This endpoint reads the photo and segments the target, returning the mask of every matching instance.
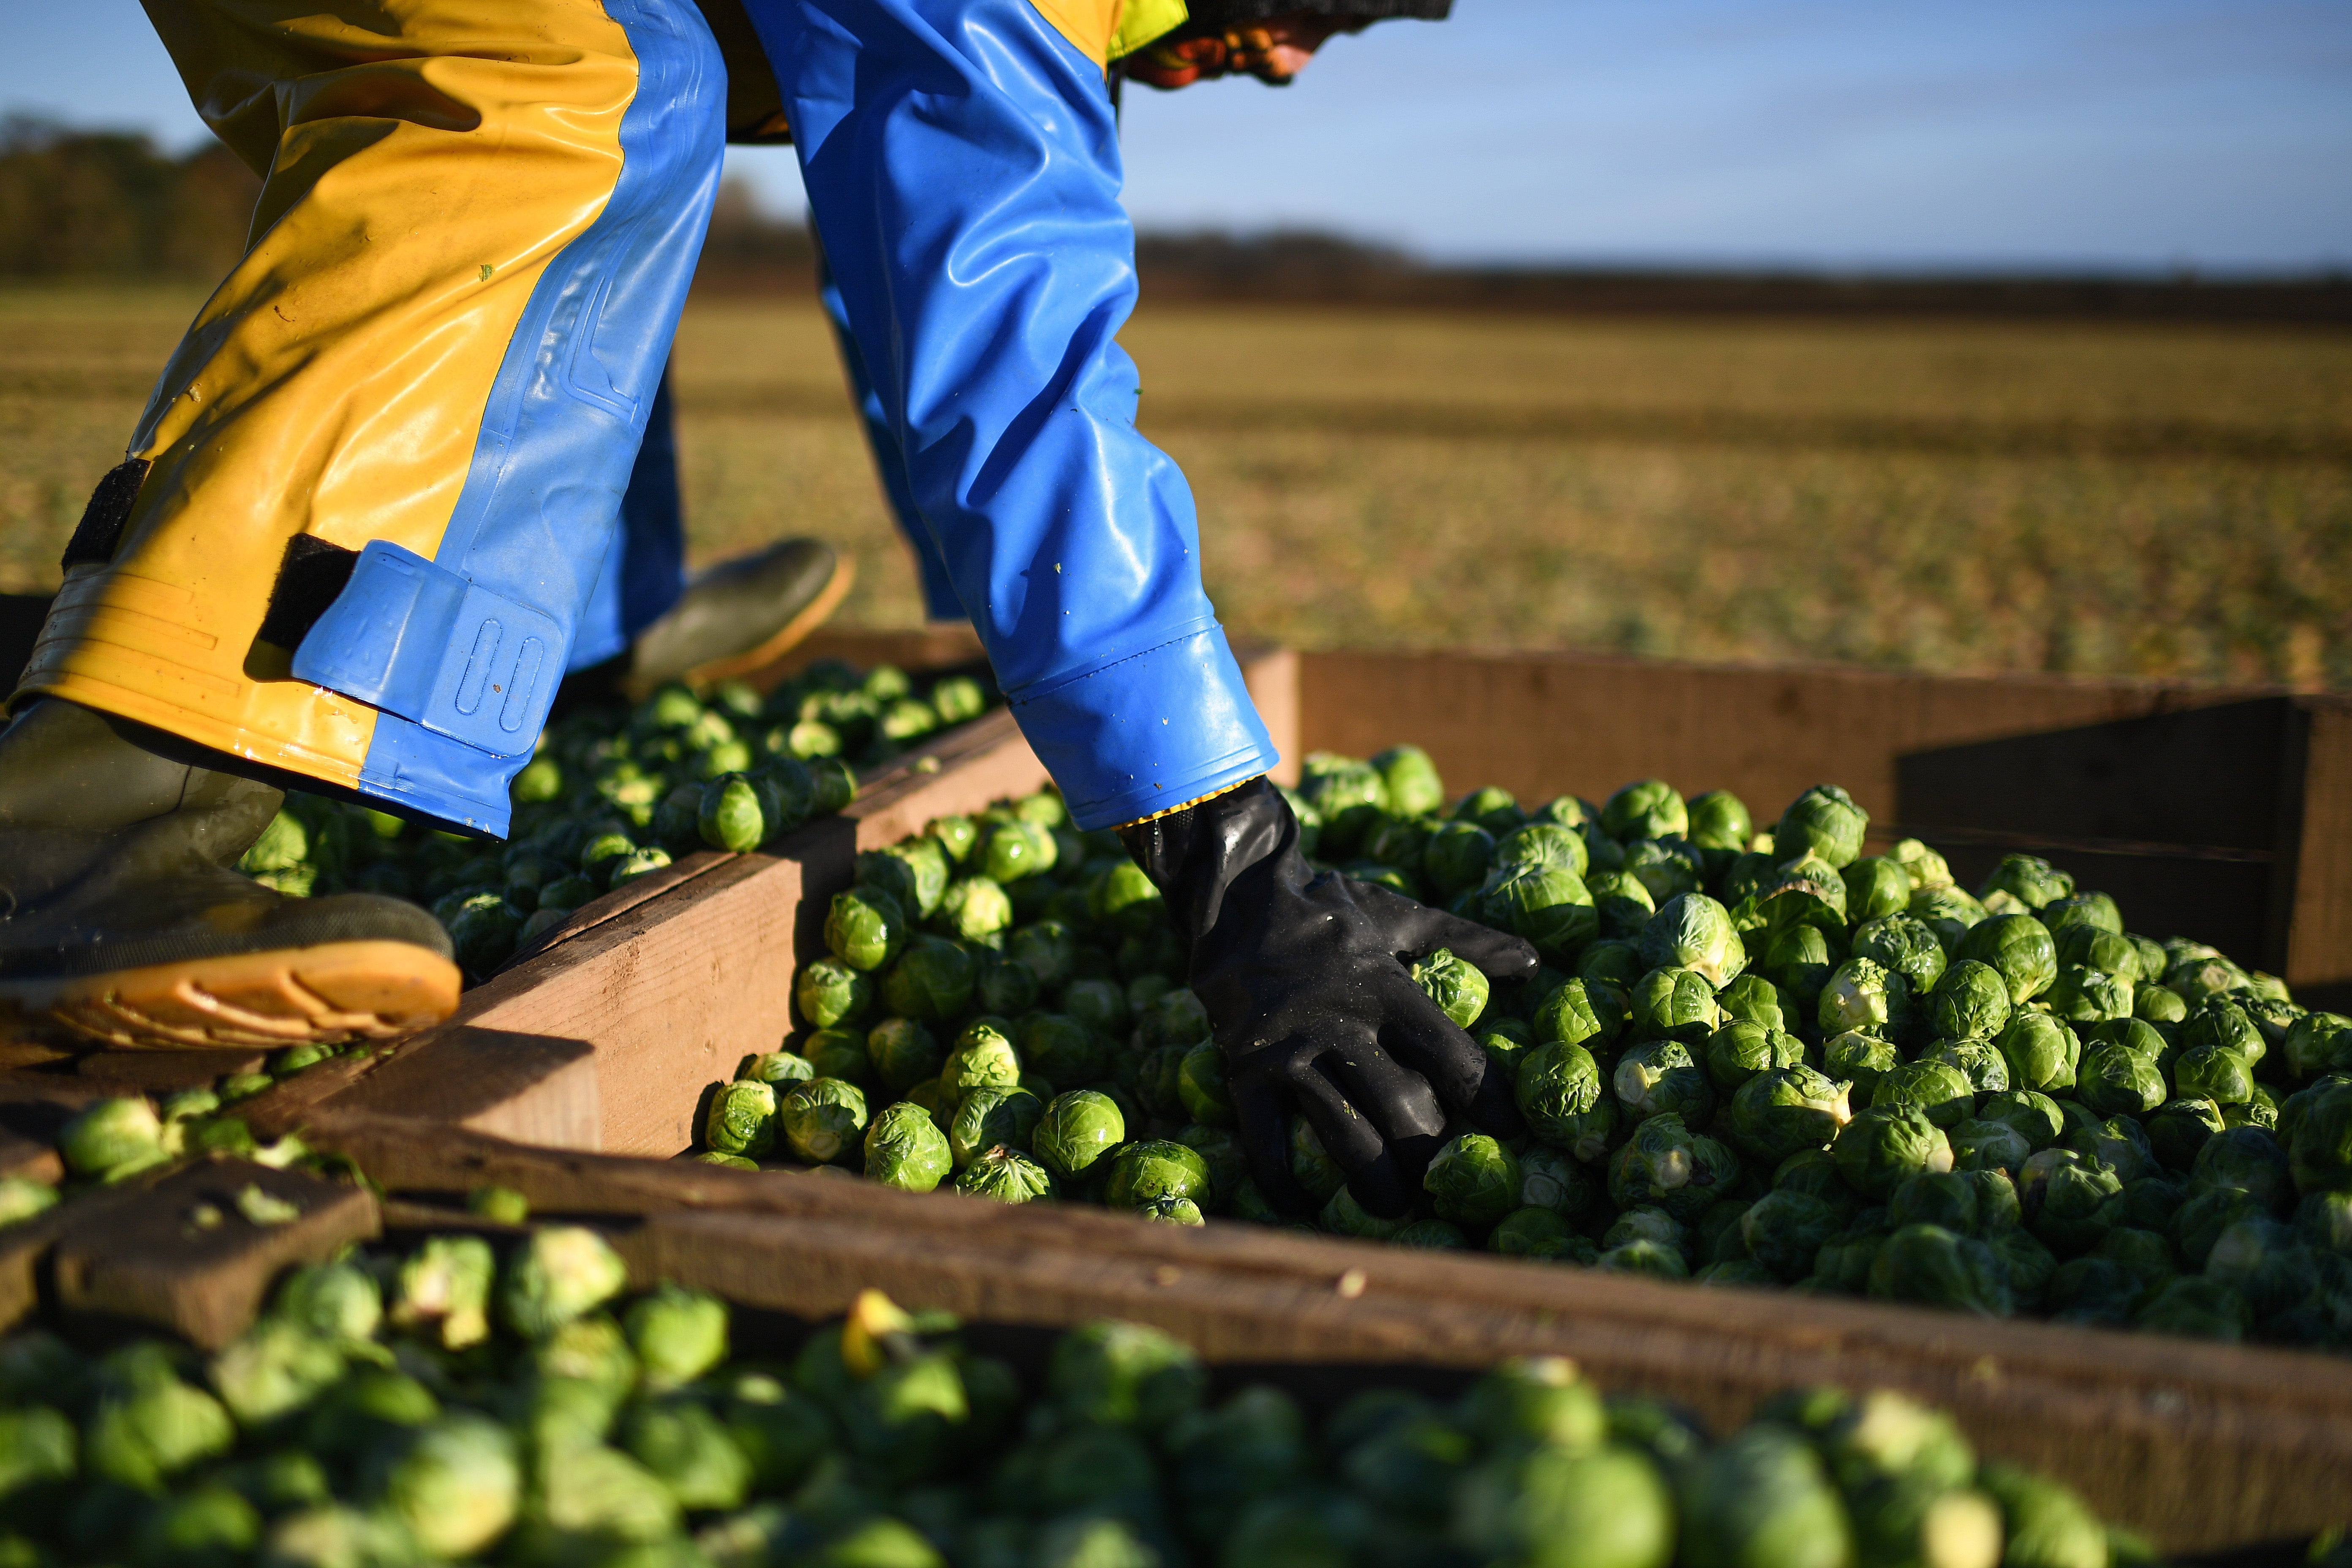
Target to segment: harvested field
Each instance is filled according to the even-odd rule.
[[[1595,647],[1699,658],[1822,659],[1938,670],[2061,670],[2352,687],[2352,334],[2305,329],[1446,316],[1173,306],[1140,314],[1125,336],[1144,374],[1143,424],[1193,478],[1212,592],[1237,634],[1315,646]],[[727,552],[785,531],[817,531],[853,548],[863,571],[846,616],[868,624],[911,624],[920,611],[845,404],[828,336],[812,304],[715,298],[691,308],[679,351],[687,481],[697,557]],[[44,590],[90,483],[108,467],[196,295],[168,290],[0,292],[0,591]]]

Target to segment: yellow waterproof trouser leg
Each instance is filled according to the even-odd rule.
[[[724,73],[701,17],[688,0],[149,0],[148,10],[206,121],[266,180],[246,257],[206,304],[164,370],[129,447],[68,546],[67,579],[14,700],[52,694],[415,814],[502,833],[508,781],[527,759],[564,661],[570,629],[595,581],[699,244],[721,153]]]

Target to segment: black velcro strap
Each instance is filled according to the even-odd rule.
[[[296,648],[307,633],[348,584],[359,553],[305,533],[289,539],[258,635],[260,640],[289,650]]]
[[[112,558],[121,536],[151,466],[147,459],[131,458],[110,470],[100,481],[61,556],[61,568],[69,569],[79,564],[109,563]]]

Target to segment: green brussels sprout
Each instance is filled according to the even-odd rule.
[[[992,1024],[982,1021],[968,1026],[950,1050],[939,1079],[940,1100],[942,1105],[959,1105],[965,1095],[981,1088],[1011,1089],[1020,1084],[1022,1066],[1016,1051],[1003,1031]]]
[[[1041,1100],[1027,1089],[1014,1088],[978,1088],[968,1092],[956,1107],[946,1130],[955,1166],[959,1171],[992,1147],[1003,1145],[1017,1150],[1025,1150],[1045,1108]]]
[[[1928,1051],[1926,1056],[1956,1068],[1968,1082],[1973,1094],[1979,1095],[2007,1092],[2011,1088],[2006,1060],[1992,1043],[1979,1038],[1941,1041]]]
[[[2046,994],[2046,1002],[2053,1015],[2078,1024],[2131,1017],[2135,990],[2131,982],[2080,964],[2061,964]]]
[[[1942,856],[1918,839],[1906,838],[1896,842],[1888,852],[1888,858],[1904,868],[1915,893],[1952,887],[1952,878],[1948,866]]]
[[[866,974],[835,958],[826,957],[802,967],[795,984],[795,996],[804,1019],[820,1029],[859,1021],[872,1003],[873,981]]]
[[[1963,1172],[1978,1196],[1978,1233],[1985,1237],[1999,1229],[2022,1225],[2022,1202],[2007,1168],[1979,1168]]]
[[[2221,1186],[2242,1190],[2252,1194],[2267,1212],[2282,1212],[2292,1199],[2292,1157],[2271,1134],[2258,1128],[2230,1128],[2208,1141],[2198,1152],[2191,1172],[2191,1186],[2199,1191]],[[2303,1129],[2298,1128],[2298,1145]]]
[[[864,1050],[874,1073],[889,1091],[902,1095],[924,1080],[936,1080],[944,1064],[945,1051],[930,1031],[912,1017],[889,1017],[877,1024],[866,1037]],[[821,1075],[814,1072],[806,1076],[843,1076],[837,1072]]]
[[[706,1110],[703,1127],[703,1144],[710,1150],[756,1160],[772,1152],[776,1135],[777,1096],[771,1083],[753,1079],[718,1085]]]
[[[2228,1127],[2221,1108],[2209,1100],[2194,1097],[2170,1100],[2144,1124],[2150,1149],[2158,1162],[2171,1171],[2189,1172],[2204,1143]]]
[[[1466,1133],[1451,1141],[1440,1149],[1426,1169],[1423,1183],[1440,1217],[1474,1230],[1486,1230],[1518,1206],[1523,1173],[1517,1157],[1491,1136]]]
[[[1147,1433],[1164,1430],[1199,1406],[1207,1392],[1208,1374],[1192,1350],[1158,1331],[1133,1323],[1098,1321],[1065,1333],[1055,1342],[1047,1367],[1046,1390],[1049,1402],[1070,1419],[1101,1426],[1136,1428]]]
[[[1821,990],[1816,1019],[1826,1036],[1853,1031],[1898,1037],[1908,1028],[1910,1015],[1909,985],[1902,973],[1869,958],[1857,956],[1839,966]]]
[[[1655,900],[1642,880],[1628,871],[1614,868],[1595,872],[1587,887],[1598,915],[1597,930],[1604,938],[1629,942],[1635,942],[1655,912]]]
[[[395,1327],[412,1331],[431,1329],[446,1349],[462,1350],[488,1337],[488,1311],[497,1266],[488,1243],[477,1236],[434,1237],[400,1266],[389,1317]]]
[[[2297,1080],[2308,1079],[2328,1072],[2352,1071],[2352,1017],[2333,1012],[2311,1011],[2295,1019],[2281,1041],[2281,1058],[2288,1077]]]
[[[1948,885],[1914,891],[1908,911],[1932,931],[1948,956],[1959,956],[1968,931],[1989,918],[1988,910],[1970,895],[1955,886]]]
[[[2352,1258],[2352,1190],[2312,1192],[2302,1198],[2293,1217],[2295,1233],[2307,1246]]]
[[[1654,1241],[1634,1240],[1601,1252],[1592,1267],[1602,1272],[1642,1274],[1658,1278],[1679,1279],[1689,1278],[1688,1263],[1679,1252]]]
[[[2317,1094],[2298,1117],[2289,1154],[2292,1178],[2297,1190],[2305,1194],[2352,1190],[2352,1087],[2332,1087]],[[2259,1131],[2249,1128],[2231,1129],[2229,1136],[2233,1138]]]
[[[527,1339],[543,1340],[616,1295],[627,1282],[626,1266],[600,1234],[581,1226],[549,1226],[532,1232],[509,1263],[499,1285],[499,1311],[508,1327]]]
[[[1738,852],[1746,850],[1755,832],[1748,810],[1739,798],[1727,791],[1716,790],[1694,796],[1686,804],[1686,838],[1702,848]]]
[[[1104,1201],[1112,1207],[1135,1208],[1157,1198],[1172,1197],[1199,1201],[1211,1195],[1207,1165],[1197,1152],[1181,1143],[1163,1140],[1143,1140],[1123,1145],[1111,1153],[1103,1188]]]
[[[226,1453],[235,1443],[236,1429],[229,1413],[210,1394],[180,1380],[160,1345],[135,1346],[109,1358],[101,1382],[103,1391],[82,1428],[82,1463],[90,1475],[139,1491],[158,1492],[167,1479],[205,1460]]]
[[[800,1043],[801,1052],[813,1068],[812,1079],[835,1079],[866,1088],[875,1083],[874,1066],[866,1043],[857,1034],[846,1029],[818,1029]],[[779,1090],[780,1096],[789,1089]]]
[[[1664,1113],[1677,1113],[1689,1127],[1703,1128],[1712,1117],[1717,1100],[1705,1068],[1698,1065],[1688,1046],[1676,1039],[1654,1039],[1639,1042],[1622,1054],[1612,1073],[1612,1088],[1630,1121],[1639,1121]]]
[[[1116,984],[1101,979],[1080,979],[1068,984],[1061,997],[1062,1011],[1100,1034],[1111,1037],[1124,1037],[1130,1025],[1130,1011],[1124,993]]]
[[[1697,970],[1670,966],[1653,969],[1635,984],[1630,998],[1637,1036],[1648,1038],[1675,1039],[1701,1046],[1723,1021],[1713,986]]]
[[[1700,853],[1682,839],[1643,839],[1625,846],[1620,871],[1641,885],[1654,909],[1679,897],[1696,893],[1703,883],[1706,868]]]
[[[1859,923],[1853,936],[1851,956],[1872,959],[1904,975],[1915,998],[1926,996],[1941,983],[1948,962],[1946,953],[1935,932],[1923,921],[1896,906],[1896,910]]]
[[[1874,1299],[1909,1300],[1982,1316],[2003,1317],[2012,1314],[2014,1304],[2000,1260],[1985,1244],[1936,1224],[1906,1224],[1893,1232],[1876,1253],[1871,1265],[1868,1292]]]
[[[1048,919],[1016,928],[1006,937],[1005,956],[1025,964],[1034,974],[1043,992],[1056,992],[1070,981],[1076,949],[1068,926],[1059,920]]]
[[[2081,1050],[2079,1040],[2065,1025],[2047,1014],[2022,1010],[2015,1014],[1993,1042],[2008,1064],[2012,1088],[2051,1094],[2073,1089],[2076,1083]]]
[[[1230,1127],[1238,1123],[1230,1089],[1226,1059],[1223,1049],[1213,1042],[1203,1042],[1184,1051],[1178,1067],[1179,1096],[1184,1109],[1194,1122],[1213,1127]]]
[[[961,1166],[954,1185],[958,1192],[1015,1204],[1056,1197],[1058,1191],[1053,1174],[1044,1166],[1020,1152],[999,1142],[971,1155]],[[982,1095],[1001,1091],[978,1091]]]
[[[73,1423],[58,1410],[41,1404],[0,1410],[0,1499],[46,1482],[70,1481],[78,1471],[78,1435]]]
[[[2074,889],[2072,876],[2042,858],[2028,854],[2006,854],[1978,890],[1977,897],[1994,916],[2031,912],[2070,896]]]
[[[908,921],[901,906],[890,895],[868,885],[833,897],[824,930],[825,942],[834,957],[854,970],[869,973],[880,969],[898,955],[908,937]]]
[[[1168,919],[1164,896],[1142,869],[1130,859],[1122,858],[1113,861],[1088,882],[1087,895],[1087,913],[1093,921],[1129,934],[1163,928]]]
[[[331,1341],[361,1342],[372,1340],[384,1314],[381,1289],[373,1275],[350,1262],[303,1266],[291,1272],[278,1288],[271,1310],[278,1315]]]
[[[1979,1207],[1977,1187],[1966,1172],[1919,1172],[1905,1178],[1887,1197],[1887,1223],[1897,1227],[1924,1223],[1967,1235],[1979,1229]]]
[[[2168,1096],[2162,1075],[2154,1063],[2122,1045],[2105,1043],[2094,1046],[2084,1053],[2077,1068],[2076,1098],[2093,1112],[2103,1117],[2120,1115],[2143,1116],[2162,1105]]]
[[[1736,977],[1718,991],[1717,1001],[1728,1021],[1756,1024],[1775,1034],[1786,1030],[1791,1019],[1784,1010],[1783,1000],[1777,986],[1759,972],[1749,971]]]
[[[2269,1050],[2267,1039],[2245,1009],[2231,997],[2210,996],[2193,1006],[2178,1036],[2183,1050],[2215,1045],[2239,1053],[2251,1066],[2260,1062]]]
[[[1846,1510],[1811,1445],[1799,1433],[1773,1423],[1758,1423],[1694,1459],[1679,1475],[1680,1533],[1676,1560],[1691,1568],[1848,1568],[1855,1557]]]
[[[949,883],[940,900],[936,919],[950,935],[965,942],[980,942],[1009,929],[1013,921],[1013,905],[1002,886],[984,877],[971,877]]]
[[[1708,1037],[1703,1055],[1709,1079],[1719,1096],[1729,1097],[1759,1074],[1802,1065],[1804,1047],[1796,1037],[1757,1023],[1735,1021],[1726,1024]]]
[[[129,1097],[97,1100],[65,1122],[57,1136],[57,1149],[67,1169],[77,1176],[115,1181],[166,1161],[162,1121],[145,1098]]]
[[[1975,1090],[1967,1077],[1950,1063],[1932,1058],[1923,1058],[1896,1065],[1883,1073],[1872,1089],[1871,1107],[1889,1109],[1915,1109],[1940,1128],[1949,1128],[1974,1114]]]
[[[1531,1022],[1537,1040],[1605,1047],[1614,1038],[1623,1024],[1623,1014],[1602,983],[1577,977],[1559,985],[1538,1007]]]
[[[1762,921],[1764,957],[1760,967],[1779,990],[1810,1014],[1834,968],[1845,956],[1842,919],[1809,890],[1813,885],[1801,879],[1789,879],[1776,884],[1768,893],[1743,905],[1743,910],[1755,907],[1754,920]],[[1809,908],[1822,918],[1781,918],[1789,910],[1802,915]],[[1751,928],[1738,912],[1734,921],[1746,931]]]
[[[1364,1209],[1348,1188],[1343,1185],[1323,1205],[1317,1216],[1318,1227],[1330,1234],[1369,1240],[1390,1240],[1405,1225],[1409,1216],[1391,1218],[1371,1215]]]
[[[2055,935],[2072,929],[2085,929],[2121,935],[2124,929],[2119,910],[2113,898],[2102,892],[2092,891],[2068,895],[2051,901],[2040,908],[2040,917]]]
[[[1517,1208],[1494,1226],[1486,1243],[1487,1250],[1512,1257],[1549,1256],[1567,1246],[1574,1234],[1566,1219],[1551,1208],[1531,1205]]]
[[[1849,919],[1859,924],[1906,910],[1912,891],[1911,880],[1903,867],[1888,858],[1867,857],[1855,859],[1842,868],[1842,878],[1844,884]]]
[[[1885,1201],[1906,1177],[1919,1172],[1941,1172],[1952,1169],[1952,1151],[1943,1130],[1917,1108],[1874,1105],[1855,1114],[1835,1141],[1833,1152],[1841,1176],[1856,1191],[1870,1198]]]
[[[1414,982],[1454,1025],[1465,1030],[1485,1013],[1490,996],[1490,984],[1482,971],[1444,948],[1437,948],[1425,959],[1412,963],[1410,970]]]
[[[2035,1235],[2062,1257],[2072,1257],[2089,1250],[2107,1226],[2100,1215],[2101,1205],[2123,1188],[2117,1173],[2070,1149],[2053,1147],[2032,1155],[2018,1174],[2019,1197],[2028,1224]]]
[[[774,1125],[795,1158],[813,1164],[825,1164],[840,1159],[858,1146],[868,1120],[865,1095],[856,1085],[832,1078],[821,1078],[794,1085],[778,1100]]]
[[[1086,1082],[1103,1077],[1107,1068],[1101,1040],[1093,1030],[1064,1014],[1033,1013],[1023,1017],[1018,1026],[1018,1062],[1054,1083]]]
[[[1288,1128],[1288,1162],[1291,1174],[1311,1201],[1318,1205],[1328,1201],[1346,1182],[1345,1173],[1329,1156],[1311,1123],[1303,1117],[1293,1116]]]
[[[0,1176],[0,1226],[15,1224],[53,1208],[58,1201],[58,1189],[47,1183],[26,1176]]]
[[[756,849],[774,830],[767,807],[774,803],[772,797],[765,802],[751,778],[741,773],[725,773],[711,780],[703,789],[698,806],[697,829],[703,843],[710,847],[740,853]]]
[[[740,1508],[753,1479],[753,1464],[716,1414],[704,1405],[682,1399],[641,1403],[631,1413],[623,1431],[623,1447],[668,1490],[679,1508],[698,1512]]]
[[[1713,1139],[1692,1134],[1678,1115],[1665,1113],[1643,1121],[1609,1163],[1609,1194],[1621,1210],[1653,1203],[1686,1223],[1695,1219],[1738,1178],[1738,1163],[1729,1151]]]
[[[978,971],[971,954],[956,942],[928,934],[915,934],[880,980],[880,996],[886,1007],[901,1016],[939,1022],[955,1017],[968,1009]]]
[[[996,825],[986,833],[977,856],[979,872],[1006,888],[1015,881],[1051,871],[1058,862],[1058,846],[1050,830],[1045,826],[1018,820]]]
[[[1839,869],[1852,863],[1859,856],[1869,816],[1841,787],[1825,784],[1808,789],[1788,806],[1772,832],[1775,850],[1783,856],[1811,854]]]
[[[1849,1100],[1857,1110],[1871,1105],[1879,1079],[1902,1062],[1900,1054],[1891,1043],[1874,1035],[1849,1030],[1827,1038],[1822,1051],[1822,1072],[1834,1080],[1851,1084]]]
[[[1582,836],[1576,829],[1539,819],[1517,828],[1495,842],[1489,862],[1493,868],[1508,869],[1528,867],[1564,869],[1581,879],[1590,868],[1590,854]],[[1474,825],[1453,825],[1456,835]]]
[[[1521,1179],[1518,1201],[1522,1206],[1543,1208],[1571,1219],[1590,1210],[1595,1198],[1590,1184],[1567,1153],[1543,1145],[1531,1143],[1520,1157]]]
[[[1590,942],[1599,928],[1599,914],[1584,884],[1574,873],[1557,867],[1522,866],[1493,879],[1483,898],[1486,922],[1525,939],[1547,957],[1564,958]]]
[[[1682,796],[1662,780],[1646,780],[1626,784],[1612,794],[1601,806],[1600,820],[1602,829],[1620,843],[1685,836],[1688,829],[1687,807]]]
[[[1971,928],[1961,942],[1961,956],[1987,963],[2000,973],[2008,987],[2013,1008],[2049,988],[2056,977],[2055,947],[2046,928],[2026,913],[1994,914]]]
[[[2175,1089],[2181,1096],[2207,1100],[2223,1107],[2245,1104],[2253,1098],[2255,1087],[2251,1068],[2242,1054],[2223,1045],[2205,1045],[2183,1052],[2172,1064]]]
[[[1689,1227],[1664,1208],[1654,1205],[1639,1205],[1620,1214],[1602,1234],[1600,1245],[1604,1252],[1636,1242],[1646,1241],[1668,1248],[1687,1261],[1694,1247]]]
[[[1443,805],[1445,797],[1440,775],[1429,755],[1418,746],[1400,745],[1381,752],[1370,759],[1370,764],[1381,777],[1383,791],[1382,806],[1388,813],[1401,818],[1435,814]]]
[[[2011,1020],[2012,1007],[2006,978],[1990,965],[1976,960],[1963,960],[1952,964],[1938,981],[1929,1000],[1929,1025],[1937,1037],[1997,1039]]]
[[[259,1427],[310,1405],[343,1376],[345,1366],[342,1347],[294,1321],[273,1317],[264,1318],[214,1358],[209,1370],[213,1386],[232,1414],[247,1427]]]
[[[1972,1117],[1962,1120],[1948,1131],[1948,1140],[1952,1145],[1955,1170],[1970,1172],[2019,1170],[2034,1151],[2025,1135],[2008,1123]]]
[[[1451,816],[1454,820],[1475,822],[1498,835],[1509,832],[1527,819],[1512,794],[1497,786],[1488,785],[1473,791],[1457,802]]]
[[[1436,826],[1423,850],[1422,873],[1443,897],[1451,899],[1480,885],[1496,858],[1496,842],[1494,837],[1474,822],[1455,821]],[[1583,850],[1580,837],[1578,841],[1579,864],[1572,868],[1581,876]]]
[[[867,1127],[863,1142],[864,1173],[867,1179],[906,1191],[925,1192],[934,1190],[954,1166],[950,1141],[926,1109],[909,1100],[900,1100],[885,1107]]]
[[[1780,1282],[1792,1282],[1811,1273],[1822,1247],[1843,1226],[1841,1212],[1821,1198],[1792,1189],[1775,1189],[1741,1212],[1737,1226],[1748,1256]]]
[[[772,1086],[806,1080],[819,1075],[806,1058],[789,1050],[761,1053],[749,1058],[738,1069],[737,1079],[764,1082]]]
[[[481,1553],[508,1531],[520,1509],[523,1477],[513,1438],[499,1424],[472,1413],[458,1413],[421,1426],[403,1438],[383,1476],[383,1494],[389,1510],[415,1542],[440,1561],[458,1561]]]
[[[2147,980],[2137,947],[2126,935],[2082,921],[2062,926],[2051,923],[2044,911],[2044,924],[2052,924],[2056,953],[2060,963],[2081,965],[2135,984]]]
[[[2005,1541],[2001,1561],[2010,1568],[2106,1568],[2111,1560],[2106,1531],[2074,1493],[2059,1483],[2001,1465],[1987,1464],[1978,1480],[2000,1506]]]
[[[1638,943],[1642,959],[1654,969],[1680,968],[1704,975],[1711,988],[1720,989],[1747,966],[1747,952],[1732,925],[1729,911],[1717,901],[1700,893],[1682,893],[1667,900],[1643,928]]]
[[[977,845],[979,837],[978,826],[969,816],[950,815],[934,818],[925,826],[924,834],[938,842],[951,866],[961,867],[968,861]]]
[[[1832,1081],[1800,1063],[1759,1072],[1742,1084],[1731,1101],[1730,1135],[1741,1151],[1773,1165],[1803,1150],[1824,1148],[1832,1142],[1852,1119],[1847,1085]]]

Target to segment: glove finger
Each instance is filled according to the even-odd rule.
[[[1394,1059],[1423,1077],[1449,1109],[1476,1124],[1483,1131],[1497,1136],[1519,1136],[1526,1129],[1516,1105],[1509,1074],[1408,978],[1388,990],[1380,1042]]]
[[[1347,1100],[1371,1121],[1396,1171],[1409,1189],[1417,1186],[1422,1173],[1445,1141],[1447,1120],[1443,1105],[1426,1079],[1376,1046],[1365,1046],[1345,1054],[1328,1055],[1317,1064],[1339,1087]]]
[[[1360,907],[1380,929],[1392,952],[1418,958],[1444,947],[1496,980],[1519,980],[1534,973],[1540,963],[1537,950],[1524,939],[1481,925],[1403,896],[1381,884],[1357,882],[1351,886]]]
[[[1328,1155],[1347,1175],[1349,1187],[1368,1213],[1388,1217],[1402,1215],[1411,1208],[1417,1178],[1408,1179],[1389,1140],[1349,1098],[1334,1077],[1312,1068],[1302,1075],[1295,1086],[1300,1108],[1315,1130]]]
[[[1240,1140],[1253,1177],[1261,1194],[1274,1209],[1288,1217],[1311,1217],[1316,1205],[1294,1175],[1289,1165],[1288,1121],[1288,1096],[1281,1089],[1266,1084],[1235,1082],[1232,1091]]]

